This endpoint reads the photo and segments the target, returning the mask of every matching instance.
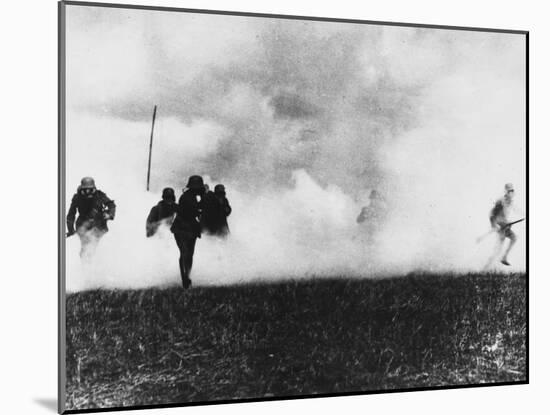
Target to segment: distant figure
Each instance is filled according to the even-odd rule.
[[[375,190],[371,190],[369,197],[369,204],[361,209],[361,211],[356,219],[356,222],[364,227],[366,234],[366,243],[372,243],[376,234],[377,234],[386,215],[386,206],[380,194]]]
[[[204,195],[205,189],[202,177],[195,175],[189,177],[187,186],[179,200],[176,210],[176,216],[172,224],[171,229],[174,235],[180,253],[179,264],[183,287],[185,289],[189,288],[191,284],[190,274],[191,272],[196,239],[201,237],[200,217],[201,213],[201,203],[198,199]]]
[[[99,241],[104,234],[108,232],[107,220],[114,220],[116,210],[116,206],[113,200],[109,199],[105,193],[96,188],[94,179],[90,177],[84,177],[81,181],[76,193],[72,198],[71,204],[66,218],[68,231],[67,236],[71,236],[77,233],[81,242],[80,257],[87,259],[92,257]],[[78,217],[76,220],[76,231],[75,228],[75,216],[78,211]]]
[[[227,198],[224,185],[219,184],[214,187],[214,192],[207,192],[203,200],[202,206],[201,225],[204,232],[211,235],[222,237],[226,237],[229,233],[229,229],[227,221],[227,217],[231,214],[232,210]]]
[[[146,236],[151,237],[157,232],[161,224],[165,223],[170,226],[176,212],[176,200],[174,190],[171,188],[164,188],[162,194],[162,200],[150,210],[150,212],[146,220]]]
[[[490,266],[500,254],[506,239],[508,238],[510,242],[503,255],[500,262],[504,265],[509,266],[508,256],[517,239],[516,235],[512,230],[511,225],[510,214],[515,208],[513,204],[514,194],[514,188],[511,183],[507,183],[504,188],[505,192],[504,196],[498,199],[491,210],[489,216],[491,227],[498,235],[498,240],[493,254],[490,258],[486,267]]]

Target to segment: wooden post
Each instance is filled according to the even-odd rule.
[[[150,176],[151,164],[152,151],[153,137],[154,129],[156,114],[157,107],[155,104],[154,108],[152,122],[151,134],[150,138],[149,153],[148,161],[147,178],[147,183],[146,190],[149,191]]]

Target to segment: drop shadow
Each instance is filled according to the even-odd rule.
[[[35,398],[34,401],[37,404],[55,413],[57,413],[57,399],[47,398]]]

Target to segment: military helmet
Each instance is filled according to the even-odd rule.
[[[225,188],[223,184],[217,184],[214,189],[214,193],[221,194],[225,194]]]
[[[187,188],[195,190],[204,190],[204,185],[202,177],[197,175],[194,175],[189,177],[187,185]]]
[[[175,201],[175,193],[173,188],[164,188],[162,192],[162,199],[164,200],[168,200]]]
[[[81,182],[80,189],[94,189],[96,188],[94,179],[91,177],[85,177],[81,179]]]

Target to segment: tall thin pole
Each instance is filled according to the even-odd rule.
[[[152,149],[153,139],[153,135],[155,122],[157,106],[155,104],[154,108],[152,122],[151,134],[150,138],[149,153],[148,161],[147,180],[147,185],[146,190],[149,191],[150,176],[151,164]]]

